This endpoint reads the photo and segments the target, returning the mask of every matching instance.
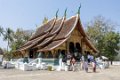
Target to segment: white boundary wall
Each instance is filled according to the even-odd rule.
[[[113,60],[112,65],[120,65],[120,61],[114,61]]]

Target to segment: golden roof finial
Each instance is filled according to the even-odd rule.
[[[80,13],[81,3],[78,9],[78,13],[76,13],[80,15]]]
[[[58,16],[59,8],[56,12],[56,18],[58,18]]]
[[[65,19],[67,14],[67,9],[66,7],[64,14]]]

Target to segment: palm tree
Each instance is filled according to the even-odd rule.
[[[11,28],[6,28],[6,31],[3,33],[5,33],[4,36],[4,40],[7,41],[7,52],[8,54],[8,49],[11,41],[12,42],[13,41],[13,37],[14,33],[13,30],[9,29]]]
[[[0,25],[0,36],[3,35],[5,34],[3,34],[4,30]]]

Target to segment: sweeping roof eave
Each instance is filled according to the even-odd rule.
[[[91,50],[92,49],[94,53],[98,53],[99,52],[94,46],[91,42],[91,41],[86,38],[84,38],[85,42],[88,46]]]
[[[99,52],[91,42],[89,37],[84,30],[82,24],[81,23],[80,16],[78,20],[79,26],[78,28],[80,32],[83,36],[83,39],[84,37],[86,42],[92,50],[96,53],[98,53]],[[78,16],[79,16],[79,15],[78,14]]]
[[[33,34],[29,40],[35,39],[35,38],[40,36],[50,31],[53,27],[57,19],[55,18],[52,19],[48,21],[48,22],[44,24],[39,27],[38,28],[34,34]]]
[[[44,39],[42,38],[45,38],[48,33],[47,33],[43,35],[34,39],[30,41],[27,41],[31,43],[28,45],[26,45],[20,48],[18,51],[20,51],[30,48],[35,45],[42,40]]]
[[[66,41],[70,36],[66,38],[61,40],[54,41],[50,44],[42,49],[41,49],[36,52],[49,51],[50,51],[58,47]]]

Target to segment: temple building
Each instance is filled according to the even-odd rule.
[[[58,18],[56,17],[50,20],[46,23],[40,26],[27,42],[18,50],[22,53],[23,56],[28,56],[30,58],[36,58],[40,52],[42,53],[42,57],[45,58],[58,58],[59,54],[59,50],[64,55],[68,53],[68,52],[74,55],[74,52],[77,51],[81,53],[82,54],[86,54],[84,53],[88,51],[92,54],[96,54],[98,52],[97,50],[91,42],[89,38],[85,32],[81,23],[81,21],[78,13],[77,15],[73,16],[68,19],[65,18],[67,17]]]

